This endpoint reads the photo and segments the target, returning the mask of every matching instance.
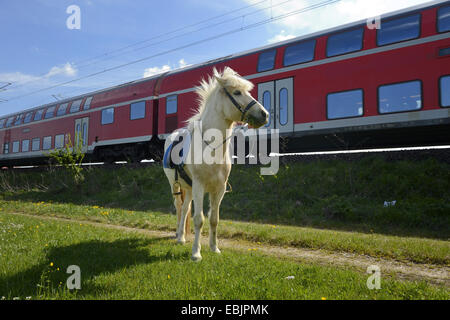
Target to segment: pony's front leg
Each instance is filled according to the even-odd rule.
[[[216,253],[221,253],[217,245],[217,228],[219,221],[219,208],[225,192],[225,187],[214,193],[210,193],[210,215],[209,217],[210,221],[209,244],[212,251]]]
[[[194,180],[193,185],[192,192],[194,204],[194,218],[195,236],[192,251],[192,260],[196,261],[200,261],[202,259],[201,254],[201,246],[200,241],[201,233],[204,221],[203,209],[204,189],[202,185]]]
[[[181,210],[181,218],[180,216],[177,232],[177,237],[178,243],[183,244],[186,242],[185,237],[185,235],[187,231],[186,224],[186,220],[190,218],[188,216],[190,213],[192,198],[192,191],[190,190],[186,190],[184,196],[183,202],[180,212]]]

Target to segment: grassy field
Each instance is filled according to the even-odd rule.
[[[300,264],[261,255],[257,251],[243,252],[228,250],[219,255],[205,251],[203,262],[195,263],[190,261],[190,246],[177,246],[172,238],[152,238],[141,234],[97,227],[79,223],[45,220],[2,213],[0,217],[0,297],[7,299],[204,299],[391,299],[449,299],[450,295],[447,289],[430,286],[424,282],[411,282],[382,279],[380,290],[369,290],[366,285],[367,275],[352,271],[309,264]],[[68,290],[65,284],[68,277],[66,270],[69,265],[78,265],[81,271],[81,290]]]
[[[375,257],[381,257],[410,262],[446,265],[450,264],[450,245],[448,241],[415,237],[402,237],[382,234],[331,230],[270,224],[263,224],[225,220],[221,220],[219,227],[219,238],[226,238],[239,239],[273,245],[288,246],[363,254]],[[107,223],[140,228],[165,231],[171,231],[175,233],[176,219],[175,215],[159,212],[134,211],[105,207],[46,202],[0,201],[0,208],[2,212],[19,212],[31,214]],[[204,228],[205,237],[209,230],[207,222]]]
[[[369,291],[365,284],[368,275],[354,270],[306,264],[264,256],[256,252],[240,252],[227,250],[219,257],[204,250],[201,265],[189,262],[190,246],[176,246],[173,239],[150,238],[140,235],[82,225],[84,220],[138,228],[174,232],[176,220],[169,186],[160,166],[137,168],[125,167],[114,170],[99,168],[84,169],[84,182],[76,184],[66,171],[50,169],[43,171],[0,171],[0,245],[0,296],[39,299],[104,299],[109,298],[189,299],[356,299],[449,299],[449,288],[383,278],[383,290]],[[357,162],[327,161],[281,165],[277,176],[260,176],[258,167],[234,166],[230,179],[234,191],[226,194],[221,209],[219,237],[267,244],[311,249],[326,252],[341,252],[442,267],[450,265],[450,165],[432,160],[387,162],[375,156]],[[83,271],[83,287],[81,291],[70,292],[63,286],[68,275],[63,271],[71,264],[78,264]],[[76,224],[27,218],[9,215],[14,212],[72,219]],[[395,206],[383,207],[384,201],[398,201]],[[295,280],[284,279],[294,274]],[[203,232],[209,232],[207,223]]]
[[[337,161],[289,164],[281,166],[277,176],[260,176],[258,167],[234,166],[230,179],[234,191],[226,194],[221,209],[221,222],[219,226],[219,237],[235,238],[271,244],[356,253],[421,263],[450,264],[450,194],[450,165],[432,160],[387,162],[375,156],[356,163]],[[175,231],[175,219],[169,186],[159,165],[135,169],[126,167],[112,171],[99,168],[86,170],[83,184],[75,185],[65,171],[59,170],[26,173],[4,172],[0,174],[0,208],[6,212],[22,212],[101,221],[135,227]],[[383,202],[397,200],[397,204],[392,207],[384,207]]]
[[[258,167],[237,165],[233,166],[230,181],[234,191],[225,196],[221,209],[221,217],[231,220],[365,232],[444,239],[450,239],[450,165],[433,160],[423,161],[405,161],[387,162],[378,157],[368,157],[359,162],[323,161],[282,165],[276,176],[261,176]],[[160,166],[133,169],[128,167],[115,170],[93,168],[84,171],[85,179],[81,185],[75,185],[70,177],[63,170],[52,170],[44,172],[23,172],[5,171],[0,174],[0,194],[3,200],[38,201],[91,205],[137,211],[154,211],[168,213],[173,211],[170,188]],[[398,201],[394,207],[383,207],[384,201]]]

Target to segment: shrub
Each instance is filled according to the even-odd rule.
[[[81,165],[85,155],[82,150],[82,139],[80,135],[78,138],[78,142],[75,147],[73,146],[69,134],[69,140],[64,148],[50,151],[49,156],[54,161],[58,164],[64,167],[70,174],[74,181],[77,185],[84,181],[83,169]]]

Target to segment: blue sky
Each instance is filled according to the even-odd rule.
[[[158,54],[233,30],[288,13],[315,4],[321,3],[326,0],[168,0],[164,1],[148,0],[0,0],[0,27],[2,31],[2,46],[0,52],[0,89],[0,112],[0,116],[92,91],[148,76],[161,72],[255,48],[279,41],[384,13],[427,2],[422,0],[344,0],[310,11],[292,16],[240,32],[162,55]],[[66,11],[71,4],[80,7],[81,19],[80,29],[68,29],[66,23],[70,15]],[[153,55],[158,56],[138,63],[61,86],[56,85],[69,81],[75,80],[103,70]]]

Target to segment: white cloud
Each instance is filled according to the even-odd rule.
[[[40,79],[41,78],[32,75],[24,74],[20,72],[15,72],[11,73],[1,73],[0,76],[0,82],[17,83],[21,83],[33,81]]]
[[[168,65],[164,65],[161,67],[151,67],[144,70],[143,78],[148,77],[165,72],[172,70],[170,69],[172,68]]]
[[[284,41],[295,37],[295,35],[289,34],[287,34],[285,30],[281,30],[281,32],[275,36],[269,39],[268,42],[269,43],[274,43]]]
[[[71,77],[77,75],[77,69],[73,67],[70,63],[67,63],[61,67],[57,66],[52,67],[45,75],[41,76],[37,76],[29,74],[18,72],[4,73],[0,73],[0,82],[9,82],[15,84],[15,85],[20,84],[24,84],[30,82],[34,82],[40,80],[45,80],[58,75],[66,76]]]
[[[57,75],[71,76],[75,76],[77,74],[77,70],[69,63],[66,63],[65,65],[61,67],[57,67],[57,66],[51,68],[50,71],[44,76],[47,78]]]
[[[173,67],[168,64],[164,65],[160,67],[154,67],[146,68],[144,71],[143,78],[149,77],[155,75],[169,71],[173,69],[180,68],[184,68],[188,66],[190,66],[190,64],[187,64],[184,59],[180,59],[178,62],[178,66]]]
[[[187,64],[184,59],[180,59],[178,63],[179,63],[179,67],[182,68],[189,66],[191,65],[189,64]]]

